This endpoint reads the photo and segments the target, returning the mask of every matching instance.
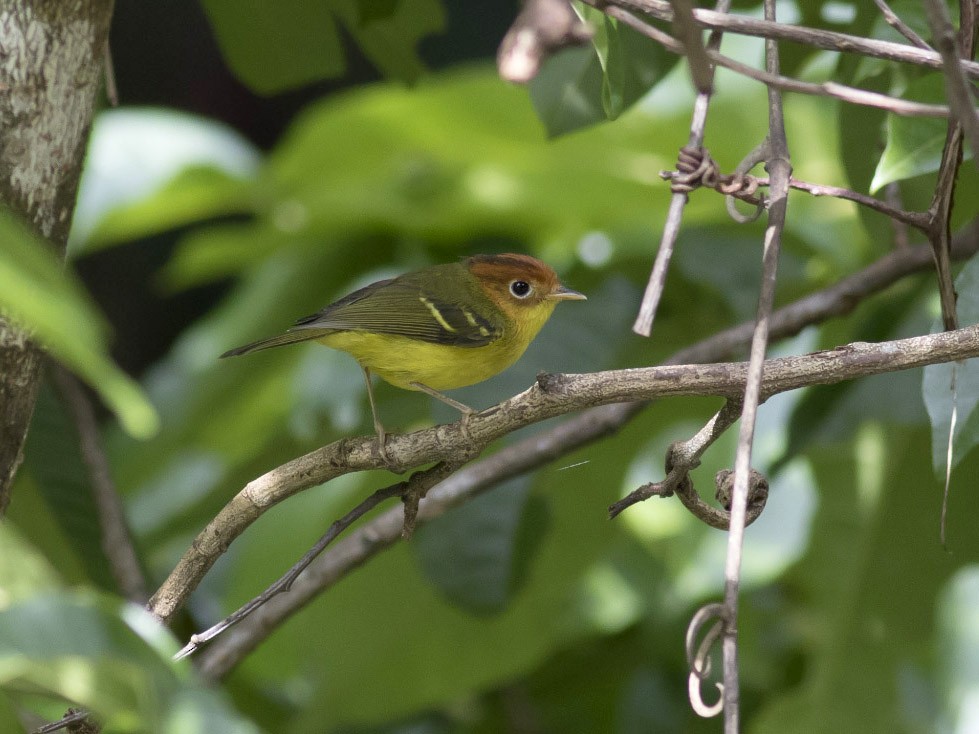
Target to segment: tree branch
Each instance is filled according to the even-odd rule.
[[[935,43],[942,59],[945,81],[946,95],[957,122],[963,129],[973,151],[973,162],[979,169],[979,114],[977,114],[966,77],[960,64],[963,53],[958,47],[957,35],[950,19],[947,8],[942,0],[925,0],[924,5]],[[968,33],[967,48],[971,54],[973,29],[963,28],[963,32]]]
[[[851,103],[883,109],[902,116],[949,117],[949,106],[906,100],[833,82],[811,83],[757,69],[709,48],[706,53],[711,62],[718,65],[780,90],[837,99]],[[683,56],[686,48],[672,37],[621,8],[606,5],[606,0],[581,0],[587,4],[603,9],[608,15],[628,25],[637,31],[662,44],[668,50]]]
[[[916,65],[938,70],[943,68],[942,58],[937,52],[918,48],[904,44],[867,38],[831,31],[775,22],[703,9],[694,9],[693,14],[694,21],[703,28],[713,30],[771,39],[788,41],[826,50],[857,54],[877,58]],[[672,22],[674,14],[671,4],[665,0],[602,0],[606,5],[640,12],[658,20]],[[979,63],[964,60],[959,63],[965,74],[971,78],[979,78]]]
[[[501,405],[519,409],[525,418],[568,410],[571,405],[594,405],[596,400],[612,402],[670,396],[711,394],[738,400],[743,391],[747,369],[745,362],[646,368],[577,375],[542,375],[537,385]],[[200,656],[200,671],[212,680],[222,677],[284,621],[323,590],[401,538],[404,513],[401,507],[389,510],[335,544],[329,552],[320,556],[297,578],[289,593],[278,595],[211,644]],[[865,376],[979,356],[979,325],[961,330],[877,344],[858,343],[815,354],[766,361],[761,397],[814,384],[829,384]],[[460,471],[433,488],[419,506],[418,523],[427,522],[505,478],[516,475],[618,428],[644,406],[638,403],[609,405],[594,409],[542,434],[528,438]],[[389,439],[403,455],[405,441],[424,440],[447,425]],[[473,417],[470,428],[485,434],[486,422],[495,419],[484,414]],[[775,313],[772,320],[772,335],[793,321]],[[363,438],[349,441],[351,453],[370,440]],[[722,349],[728,345],[724,339],[714,341],[709,348]],[[929,264],[927,249],[921,268]]]
[[[295,493],[340,474],[336,450],[345,444],[341,441],[290,462],[249,483],[198,536],[168,578],[149,602],[148,609],[163,620],[169,619],[183,604],[209,568],[235,538],[270,505]],[[780,338],[796,334],[806,327],[831,317],[846,315],[863,299],[886,288],[907,275],[930,268],[932,260],[929,247],[916,247],[892,253],[857,273],[782,308],[773,314],[771,328],[773,337]],[[510,447],[494,454],[518,466],[517,474],[613,432],[641,409],[642,404],[597,408],[517,445],[541,458],[540,463],[525,459]],[[700,362],[724,359],[748,343],[753,327],[750,322],[726,330],[676,353],[665,363]],[[979,220],[956,237],[952,255],[963,259],[979,251]],[[370,439],[347,439],[361,447],[357,458],[362,468],[386,468],[376,451],[372,454]],[[430,449],[429,437],[444,435],[452,426],[438,426],[427,431],[426,444]],[[253,490],[260,497],[272,492],[275,496],[260,503],[249,498]],[[391,443],[401,445],[406,436],[391,436]],[[353,457],[347,455],[347,466]]]
[[[648,337],[651,333],[654,318],[665,286],[666,274],[679,232],[683,211],[688,200],[688,192],[674,188],[661,240],[633,328],[635,333]],[[714,71],[711,66],[709,76],[695,101],[688,140],[684,150],[697,150],[702,149]],[[631,26],[636,19],[630,14],[612,7],[594,5]],[[719,48],[723,34],[713,30],[703,51],[708,55]],[[730,6],[730,0],[717,0],[716,11],[726,12]],[[644,26],[644,33],[648,34],[649,26]],[[663,39],[653,38],[662,43]],[[681,160],[684,154],[681,150]]]
[[[876,6],[877,6],[886,22],[906,38],[914,45],[925,50],[932,50],[925,40],[923,39],[894,12],[884,0],[874,0]]]

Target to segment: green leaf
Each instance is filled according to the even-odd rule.
[[[173,109],[109,109],[99,114],[94,123],[79,189],[69,242],[69,256],[90,252],[98,247],[138,238],[211,217],[249,211],[255,195],[250,185],[260,161],[260,152],[241,135],[226,125]]]
[[[0,688],[16,691],[31,687],[94,711],[110,731],[180,734],[242,733],[253,734],[259,730],[238,716],[220,697],[199,685],[184,664],[174,664],[167,658],[177,649],[173,638],[143,609],[107,599],[61,593],[39,596],[0,608]]]
[[[0,240],[5,244],[0,250],[0,305],[20,324],[34,333],[39,341],[51,354],[78,374],[95,388],[129,433],[140,438],[150,437],[158,429],[158,416],[137,384],[112,362],[107,352],[106,325],[82,287],[49,251],[48,247],[7,211],[0,211]]]
[[[503,610],[515,589],[518,531],[526,508],[530,483],[528,478],[519,478],[502,484],[493,491],[455,509],[420,529],[412,545],[424,574],[451,601],[475,613],[497,613]],[[538,526],[536,532],[543,532],[543,528]]]
[[[781,616],[785,632],[797,638],[804,657],[795,664],[799,681],[792,689],[767,701],[747,730],[759,734],[830,734],[847,730],[876,734],[935,730],[935,724],[922,728],[909,725],[922,713],[909,689],[909,677],[927,689],[936,653],[934,646],[940,612],[934,603],[945,583],[957,570],[974,565],[979,557],[979,534],[974,533],[974,518],[965,510],[949,514],[950,555],[938,541],[941,491],[928,466],[927,437],[922,430],[907,431],[879,424],[863,432],[854,442],[808,453],[819,488],[820,501],[807,556],[780,585],[783,595],[801,600],[790,619]],[[966,476],[973,476],[978,464],[972,460]]]
[[[886,126],[886,145],[870,186],[870,192],[874,193],[889,183],[937,171],[939,166],[948,126],[947,120],[938,118],[911,117],[888,114]],[[917,101],[935,103],[945,103],[944,80],[940,73],[932,73],[909,84],[905,97]],[[972,151],[965,147],[964,160],[972,159]]]
[[[537,114],[550,136],[554,137],[568,133],[606,119],[603,103],[605,84],[601,63],[594,47],[586,46],[562,50],[545,61],[537,75],[529,84],[530,96]]]
[[[229,66],[244,83],[260,94],[272,94],[301,86],[320,79],[340,76],[346,68],[342,43],[329,3],[302,0],[202,0],[223,54]]]
[[[676,64],[676,57],[668,54],[662,47],[629,27],[618,23],[601,13],[585,7],[583,15],[597,29],[590,45],[578,48],[565,49],[546,60],[537,76],[529,85],[531,99],[539,117],[552,138],[606,120],[614,120],[649,91]]]

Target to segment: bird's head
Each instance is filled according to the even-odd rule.
[[[465,263],[469,271],[492,302],[497,305],[509,320],[530,331],[531,335],[536,334],[547,320],[558,302],[564,300],[585,300],[586,296],[563,285],[552,268],[535,258],[521,254],[502,254],[498,255],[479,255],[468,258]]]

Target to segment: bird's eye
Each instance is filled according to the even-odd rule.
[[[515,280],[510,283],[509,289],[512,295],[521,299],[526,298],[531,293],[532,289],[531,285],[525,281],[521,280]]]

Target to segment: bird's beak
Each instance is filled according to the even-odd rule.
[[[566,286],[560,285],[557,289],[551,292],[548,296],[548,298],[556,300],[585,300],[587,299],[585,295],[577,291],[567,288]]]

